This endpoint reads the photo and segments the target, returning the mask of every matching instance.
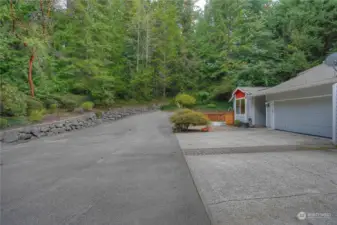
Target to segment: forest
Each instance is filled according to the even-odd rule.
[[[179,93],[183,93],[226,101],[235,86],[272,86],[296,76],[299,72],[321,63],[329,53],[337,51],[337,0],[207,0],[204,10],[196,7],[194,0],[67,0],[66,7],[60,7],[60,0],[2,0],[0,4],[0,39],[1,111],[2,116],[21,116],[29,114],[29,107],[33,108],[41,103],[46,109],[57,102],[66,108],[75,108],[77,102],[84,98],[99,107],[109,107],[120,102],[145,102],[173,97]]]

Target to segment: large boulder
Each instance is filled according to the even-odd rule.
[[[6,143],[10,143],[15,142],[19,140],[19,132],[16,130],[12,130],[14,131],[9,131],[4,133],[3,138],[3,142]]]

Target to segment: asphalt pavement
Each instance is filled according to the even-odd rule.
[[[15,145],[2,146],[1,153],[1,225],[209,225],[210,222],[192,179],[188,168],[176,139],[172,133],[167,114],[160,112],[156,112],[130,117],[119,121],[108,123],[95,127]]]

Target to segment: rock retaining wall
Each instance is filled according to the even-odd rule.
[[[24,141],[28,141],[34,139],[46,136],[51,136],[75,130],[79,130],[88,127],[92,127],[101,124],[102,122],[113,121],[121,119],[128,116],[157,110],[161,107],[158,105],[152,105],[154,106],[124,108],[114,109],[104,112],[103,111],[99,119],[95,113],[89,113],[76,117],[70,118],[63,120],[50,123],[40,124],[9,130],[0,133],[0,141],[4,143],[12,143]]]

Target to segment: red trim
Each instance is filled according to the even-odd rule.
[[[236,99],[241,98],[245,98],[245,93],[240,90],[236,90],[234,94]]]

